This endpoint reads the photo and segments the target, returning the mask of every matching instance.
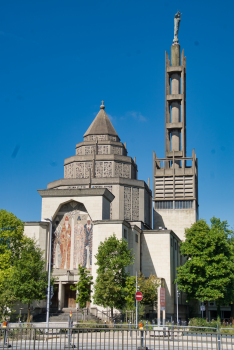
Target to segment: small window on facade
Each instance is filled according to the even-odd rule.
[[[128,230],[124,229],[124,238],[127,239],[127,231]]]
[[[138,234],[135,234],[135,242],[138,243]]]
[[[175,241],[175,250],[177,250],[177,245]]]

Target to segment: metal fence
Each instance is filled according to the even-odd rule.
[[[192,327],[172,327],[168,326],[162,327],[150,326],[146,329],[141,330],[129,327],[129,325],[105,325],[92,325],[93,329],[89,325],[79,324],[72,328],[50,327],[49,329],[44,326],[18,326],[11,324],[9,327],[0,329],[0,349],[6,349],[9,347],[20,350],[27,349],[39,350],[71,349],[76,348],[82,350],[148,350],[160,349],[191,350],[206,350],[210,349],[225,350],[234,349],[234,334],[232,329],[231,333],[223,333],[214,329],[209,329],[203,328],[194,330]]]

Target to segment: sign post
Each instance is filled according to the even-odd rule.
[[[143,295],[139,290],[138,292],[137,279],[137,272],[136,274],[136,291],[135,295],[136,305],[136,328],[138,328],[138,301],[141,301],[143,299]]]
[[[165,288],[160,288],[160,311],[163,311],[163,327],[165,324],[165,317],[166,319],[165,315],[166,317],[165,308]]]
[[[138,326],[138,304],[136,299],[136,330]],[[137,271],[136,273],[136,294],[138,290],[137,281]]]

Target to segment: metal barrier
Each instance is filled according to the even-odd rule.
[[[211,349],[224,350],[234,349],[234,332],[225,334],[215,329],[213,332],[204,328],[194,330],[190,327],[178,327],[174,326],[172,330],[170,326],[158,327],[147,324],[147,329],[140,330],[132,327],[128,324],[96,325],[88,325],[80,324],[72,328],[64,328],[58,327],[48,328],[36,325],[27,327],[28,326],[21,327],[12,324],[5,329],[1,327],[0,332],[0,349],[6,349],[9,347],[20,350],[26,349],[39,350],[54,350],[71,349],[76,348],[80,350],[154,350],[207,350]]]

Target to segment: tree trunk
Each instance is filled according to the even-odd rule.
[[[234,316],[234,303],[232,303],[231,306],[231,319],[233,322]]]
[[[113,307],[111,307],[111,317],[113,323]]]
[[[206,320],[209,321],[209,317],[208,306],[208,301],[206,301]]]
[[[27,323],[30,323],[30,303],[28,303],[28,307],[27,318]]]
[[[219,317],[220,321],[221,319],[221,313],[220,306],[218,303],[217,308],[217,321]]]

